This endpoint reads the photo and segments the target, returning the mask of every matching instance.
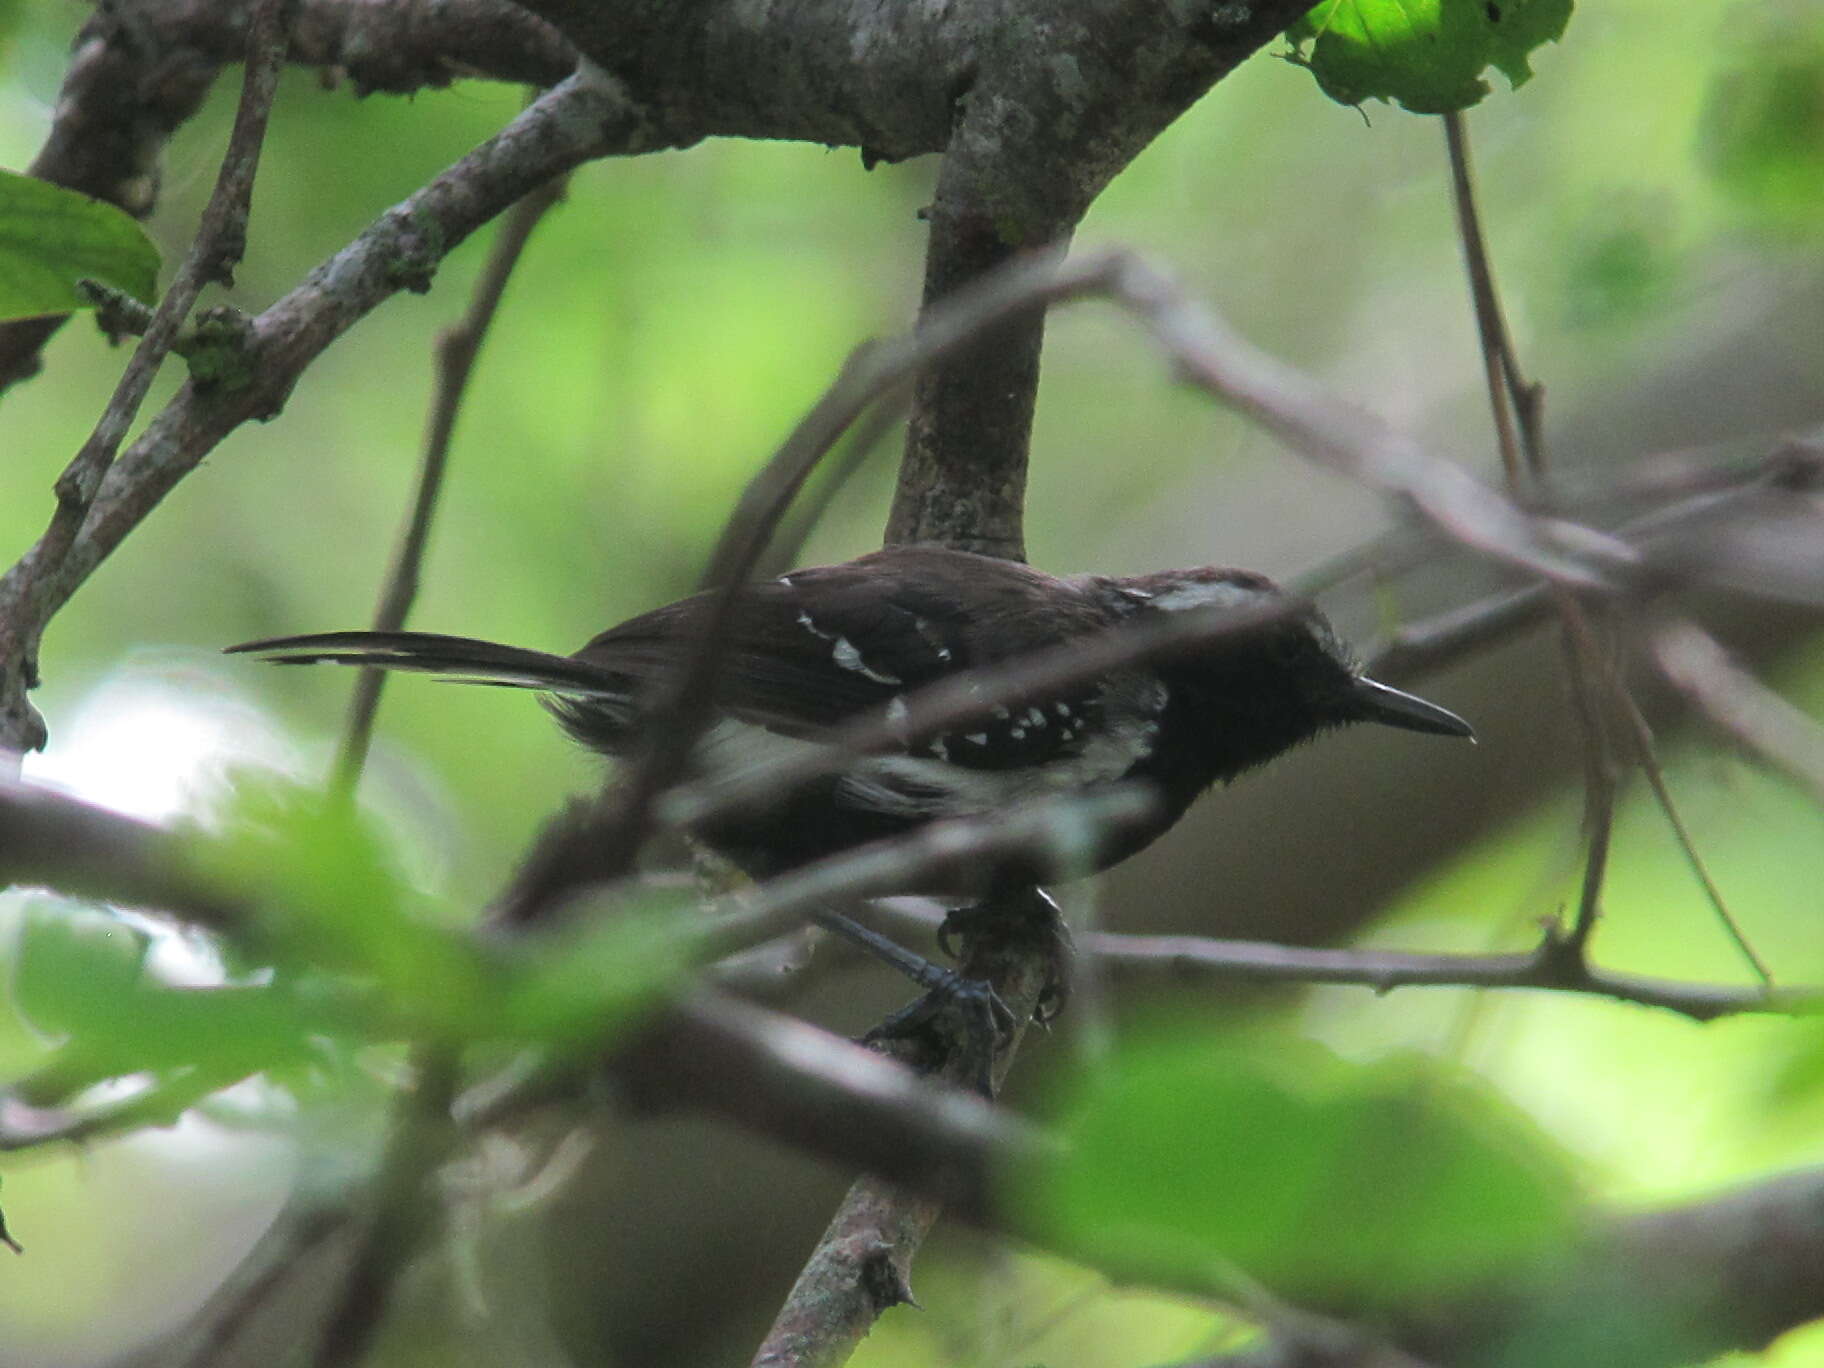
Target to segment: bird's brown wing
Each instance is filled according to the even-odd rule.
[[[1100,625],[1087,608],[1075,615],[1057,610],[1057,583],[1021,564],[901,547],[839,565],[806,569],[745,588],[734,612],[718,700],[719,712],[736,721],[792,738],[817,738],[828,729],[950,675],[1045,649]],[[678,670],[707,618],[709,600],[700,595],[638,617],[605,632],[576,654],[578,660],[629,680],[629,690],[648,690]],[[921,750],[970,767],[998,768],[1037,763],[1070,744],[1072,729],[1058,726],[1054,705],[1062,701],[1067,715],[1086,720],[1094,705],[1093,690],[1085,687],[1043,700],[1044,711],[1007,710]],[[573,730],[589,741],[586,719],[596,705],[580,698],[559,704]]]

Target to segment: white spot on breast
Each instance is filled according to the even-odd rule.
[[[1046,725],[1046,719],[1043,713],[1036,707],[1029,707],[1024,715],[1024,721],[1027,726],[1034,727],[1042,727]]]
[[[992,715],[996,721],[1009,721],[1011,715],[1008,708],[1003,705],[995,705],[991,711]]]
[[[979,732],[965,735],[962,739],[972,744],[979,746],[986,746],[988,742],[988,737],[986,732]]]
[[[1026,733],[1026,729],[1019,727],[1013,727],[1009,733],[1012,740],[1019,741],[1025,739]]]
[[[888,725],[903,742],[908,734],[909,711],[903,696],[896,695],[888,702],[885,714]]]

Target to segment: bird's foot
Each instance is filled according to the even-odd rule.
[[[984,1096],[993,1097],[993,1063],[1001,1045],[1014,1031],[1014,1015],[990,983],[933,967],[937,977],[917,999],[887,1017],[859,1038],[864,1045],[911,1039],[944,1029],[943,1018],[954,1024],[945,1032],[953,1037],[961,1071]]]
[[[1007,896],[949,911],[937,933],[938,948],[953,959],[963,958],[961,946],[985,937],[1005,938],[1012,934],[1037,932],[1046,939],[1048,961],[1046,982],[1039,992],[1032,1019],[1040,1025],[1048,1025],[1061,1014],[1068,1002],[1074,973],[1075,948],[1071,933],[1054,899],[1040,887],[1027,887]]]

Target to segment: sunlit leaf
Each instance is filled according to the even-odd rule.
[[[91,307],[75,286],[84,277],[99,280],[149,303],[155,298],[160,254],[136,220],[114,206],[28,176],[0,170],[0,319],[63,313]]]
[[[1286,32],[1294,48],[1293,60],[1308,67],[1326,94],[1343,104],[1358,105],[1370,98],[1396,102],[1415,113],[1443,113],[1476,105],[1490,90],[1483,73],[1494,66],[1517,88],[1531,77],[1530,54],[1541,44],[1559,39],[1570,17],[1573,0],[1325,0]]]
[[[227,834],[198,848],[207,873],[242,891],[259,911],[258,949],[270,953],[281,968],[294,973],[335,972],[374,990],[410,1029],[462,1033],[491,992],[476,953],[460,936],[431,917],[423,899],[405,883],[379,832],[353,805],[271,780],[242,776],[227,812]]]
[[[117,917],[105,913],[61,906],[35,910],[24,919],[16,946],[12,988],[15,1007],[32,1027],[49,1036],[69,1036],[117,1018],[125,1003],[139,990],[148,943],[146,936]]]
[[[145,971],[145,938],[108,916],[58,909],[32,915],[21,929],[14,975],[15,999],[20,1011],[37,1029],[61,1038],[60,1046],[20,1085],[36,1099],[62,1099],[96,1082],[138,1074],[197,1068],[225,1083],[276,1065],[308,1059],[314,1052],[313,1036],[323,1028],[325,1017],[284,984],[195,987],[166,984]]]
[[[1068,1108],[1067,1151],[1024,1195],[1035,1221],[1055,1231],[1060,1247],[1095,1261],[1106,1250],[1123,1266],[1177,1267],[1193,1274],[1225,1262],[1291,1296],[1362,1305],[1389,1304],[1467,1286],[1548,1250],[1567,1233],[1576,1194],[1560,1154],[1531,1125],[1490,1092],[1416,1064],[1350,1065],[1315,1049],[1250,1054],[1190,1026],[1128,1050],[1088,1081]]]

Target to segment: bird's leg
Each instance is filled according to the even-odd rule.
[[[1054,902],[1038,888],[1028,885],[1009,887],[990,900],[947,917],[941,938],[946,953],[955,954],[950,938],[961,938],[967,970],[960,972],[943,971],[893,944],[892,953],[876,952],[928,988],[925,993],[863,1036],[864,1044],[952,1037],[961,1076],[971,1080],[984,1095],[993,1097],[993,1065],[1000,1045],[1016,1031],[1015,1018],[983,973],[990,966],[1026,962],[1037,944],[1045,970],[1032,1017],[1046,1023],[1061,1009],[1069,981],[1070,941]],[[848,929],[831,927],[858,940]],[[905,960],[923,967],[918,973]]]
[[[967,942],[985,935],[1004,934],[1011,919],[1025,919],[1021,929],[1039,928],[1049,937],[1051,952],[1049,975],[1034,1012],[1034,1020],[1044,1026],[1057,1018],[1068,1003],[1074,968],[1075,947],[1068,926],[1055,900],[1042,888],[1028,884],[990,901],[950,910],[936,934],[940,950],[953,958],[962,958],[957,939]]]
[[[946,969],[839,913],[819,912],[812,918],[818,925],[845,938],[902,973],[925,990],[921,996],[865,1033],[861,1039],[866,1044],[918,1035],[946,1008],[955,1008],[963,1022],[964,1046],[971,1066],[969,1072],[986,1094],[989,1090],[992,1063],[997,1046],[1014,1026],[1012,1014],[989,983]]]

